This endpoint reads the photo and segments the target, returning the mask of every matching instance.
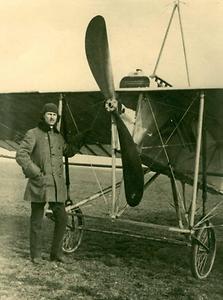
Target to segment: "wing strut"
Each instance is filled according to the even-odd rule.
[[[204,114],[202,130],[202,191],[203,209],[203,218],[206,214],[206,210],[207,194],[207,136],[206,123],[206,119],[205,108],[204,110]]]
[[[183,49],[185,64],[187,78],[188,86],[190,86],[190,80],[188,64],[187,59],[186,49],[184,37],[182,22],[181,14],[180,9],[180,1],[178,0],[177,1],[174,5],[170,19],[165,34],[161,47],[157,60],[155,66],[154,70],[151,76],[151,77],[155,77],[159,78],[156,75],[156,73],[161,56],[165,45],[172,21],[176,10],[177,10],[178,14],[179,21],[180,27],[181,36]]]
[[[66,104],[66,100],[63,94],[60,94],[59,103],[59,114],[60,118],[59,123],[58,121],[59,126],[58,130],[61,130],[61,122],[63,121],[63,131],[65,138],[68,130],[67,127],[66,119],[64,113],[64,109],[67,103]],[[70,181],[69,164],[69,160],[67,156],[65,156],[65,176],[67,192],[67,196],[66,205],[71,204],[72,202],[70,198]]]
[[[196,209],[196,205],[198,186],[199,165],[200,159],[201,150],[202,136],[203,121],[204,109],[204,92],[201,92],[200,97],[200,102],[199,115],[197,131],[198,134],[197,139],[196,153],[195,160],[194,176],[193,189],[193,193],[191,206],[190,223],[190,224],[191,229],[194,225],[195,213]]]

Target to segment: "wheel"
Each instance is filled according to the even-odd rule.
[[[216,252],[216,242],[215,233],[213,228],[210,223],[207,223],[203,225],[201,229],[198,229],[192,237],[192,241],[191,266],[191,270],[194,277],[199,279],[203,279],[207,277],[211,271],[214,263]]]
[[[68,220],[65,234],[64,236],[62,248],[65,253],[73,253],[79,246],[81,242],[83,234],[84,224],[84,217],[82,213],[80,207],[69,212],[68,213]]]

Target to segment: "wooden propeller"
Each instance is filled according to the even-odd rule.
[[[110,56],[109,49],[106,26],[104,18],[102,16],[98,15],[91,20],[86,31],[85,44],[86,56],[92,73],[100,89],[106,100],[111,99],[116,99]],[[140,157],[135,144],[127,128],[121,118],[117,110],[111,112],[116,120],[117,128],[119,136],[122,160],[124,184],[127,203],[131,206],[135,206],[139,204],[143,195],[144,183],[144,177]]]

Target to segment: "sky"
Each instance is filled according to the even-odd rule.
[[[97,15],[102,15],[106,21],[115,86],[118,87],[121,78],[138,68],[142,69],[146,75],[151,75],[153,71],[174,5],[174,1],[170,0],[40,0],[36,1],[24,0],[16,0],[10,1],[0,0],[0,92],[29,91],[70,91],[98,89],[87,63],[84,44],[86,28],[91,19]],[[183,0],[180,5],[184,37],[185,42],[191,86],[196,87],[206,86],[223,87],[223,0]],[[178,15],[175,13],[156,74],[177,87],[188,87]]]

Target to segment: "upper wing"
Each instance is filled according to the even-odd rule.
[[[35,127],[39,121],[40,117],[40,112],[44,103],[51,102],[58,103],[60,93],[9,93],[7,94],[0,94],[0,146],[9,150],[16,150],[20,141],[28,129]],[[86,152],[89,154],[106,155],[110,155],[107,146],[101,148],[101,144],[110,144],[110,118],[109,114],[105,112],[104,105],[104,100],[102,94],[97,91],[90,91],[88,92],[69,92],[64,94],[67,104],[65,108],[66,112],[66,118],[67,127],[71,134],[74,134],[78,131],[83,131],[91,128],[95,133],[88,142],[91,144],[97,145],[87,149],[83,147],[82,151]]]
[[[200,94],[202,89],[181,89],[164,88],[156,90],[142,89],[119,89],[117,94],[122,103],[131,111],[137,111],[136,122],[133,132],[135,142],[140,145],[142,162],[154,171],[169,175],[169,163],[173,167],[176,178],[192,184],[193,180],[197,134],[197,128]],[[81,149],[81,153],[109,156],[111,135],[110,122],[110,115],[105,111],[103,95],[98,91],[90,91],[88,92],[72,92],[64,93],[68,105],[66,117],[69,131],[75,134],[77,130],[93,129],[94,135],[89,138],[87,146]],[[0,146],[10,150],[15,149],[27,130],[36,126],[40,117],[40,111],[44,103],[49,102],[58,103],[60,93],[10,93],[8,94],[0,94]],[[223,136],[222,132],[223,124],[223,89],[211,88],[203,90],[205,94],[205,111],[204,118],[207,140],[207,166],[208,184],[218,191],[223,191]],[[127,114],[123,113],[123,121]]]

